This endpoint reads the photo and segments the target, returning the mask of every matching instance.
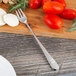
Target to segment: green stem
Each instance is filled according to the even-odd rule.
[[[72,26],[73,28],[76,24],[76,22],[72,24]]]
[[[19,4],[18,4],[11,8],[12,9],[8,12],[11,13],[14,9],[14,12],[17,8],[21,8],[20,7],[23,3]]]
[[[66,31],[69,32],[76,30],[76,26],[75,28],[72,28],[68,30]]]
[[[75,23],[76,22],[76,18],[72,21]]]
[[[25,8],[26,8],[28,4],[27,0],[16,0],[15,5],[8,4],[12,7],[7,9],[10,9],[9,13],[11,13],[12,11],[12,13],[17,9],[21,8],[25,10]],[[12,1],[13,0],[11,0],[11,1]],[[13,1],[13,3],[14,3],[14,2]]]

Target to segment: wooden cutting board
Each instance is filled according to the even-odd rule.
[[[73,22],[71,21],[73,20],[63,20],[64,22],[63,27],[61,29],[57,30],[50,29],[48,26],[47,27],[43,20],[43,18],[45,14],[42,9],[42,8],[37,9],[33,10],[34,9],[27,8],[27,9],[24,13],[26,14],[28,18],[28,22],[30,25],[35,34],[39,36],[42,36],[55,37],[63,38],[76,39],[76,31],[70,32],[66,32],[66,30],[70,28]],[[4,32],[13,33],[22,34],[31,35],[30,31],[28,29],[25,24],[20,23],[19,26],[15,27],[11,27],[7,25],[0,27],[0,32]],[[66,0],[67,6],[67,8],[71,8],[76,10],[76,0]],[[8,8],[7,10],[8,6],[7,4],[0,4],[0,8],[2,8],[6,11],[8,12]]]

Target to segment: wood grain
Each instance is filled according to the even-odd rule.
[[[4,33],[0,33],[0,54],[2,55],[9,60],[14,67],[17,73],[17,76],[59,76],[57,75],[61,76],[63,74],[73,73],[75,72],[76,74],[76,40],[68,39],[53,38],[49,37],[38,37],[39,39],[48,51],[57,62],[61,68],[59,72],[52,71],[47,61],[46,60],[46,59],[41,50],[35,41],[33,37],[28,35],[29,36],[25,35],[17,34]]]
[[[76,39],[76,31],[70,32],[66,32],[66,30],[70,28],[73,22],[71,21],[73,20],[62,20],[64,21],[63,28],[59,29],[60,30],[55,30],[51,29],[45,25],[44,20],[43,22],[43,18],[45,14],[42,9],[42,8],[37,9],[35,10],[28,8],[27,9],[24,13],[26,14],[28,18],[28,22],[31,26],[31,27],[35,33],[36,35],[41,36],[57,37],[63,38]],[[19,26],[15,27],[10,27],[7,25],[6,25],[2,27],[0,27],[0,32],[4,32],[13,33],[22,34],[31,35],[30,31],[28,29],[25,24],[20,23]],[[67,6],[67,8],[71,8],[76,10],[76,0],[66,0]],[[6,11],[9,11],[7,10],[8,6],[9,5],[2,4],[0,4],[0,8],[2,8]]]

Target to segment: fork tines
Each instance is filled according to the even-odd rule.
[[[24,17],[25,15],[21,8],[19,9],[17,9],[16,13],[18,18]]]

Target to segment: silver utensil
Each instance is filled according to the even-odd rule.
[[[53,70],[59,70],[59,67],[57,63],[47,51],[46,49],[39,40],[36,36],[27,22],[27,18],[25,14],[23,13],[22,9],[18,9],[17,11],[16,9],[16,13],[19,21],[27,25],[27,26],[36,40],[38,44],[42,50],[48,62]]]

